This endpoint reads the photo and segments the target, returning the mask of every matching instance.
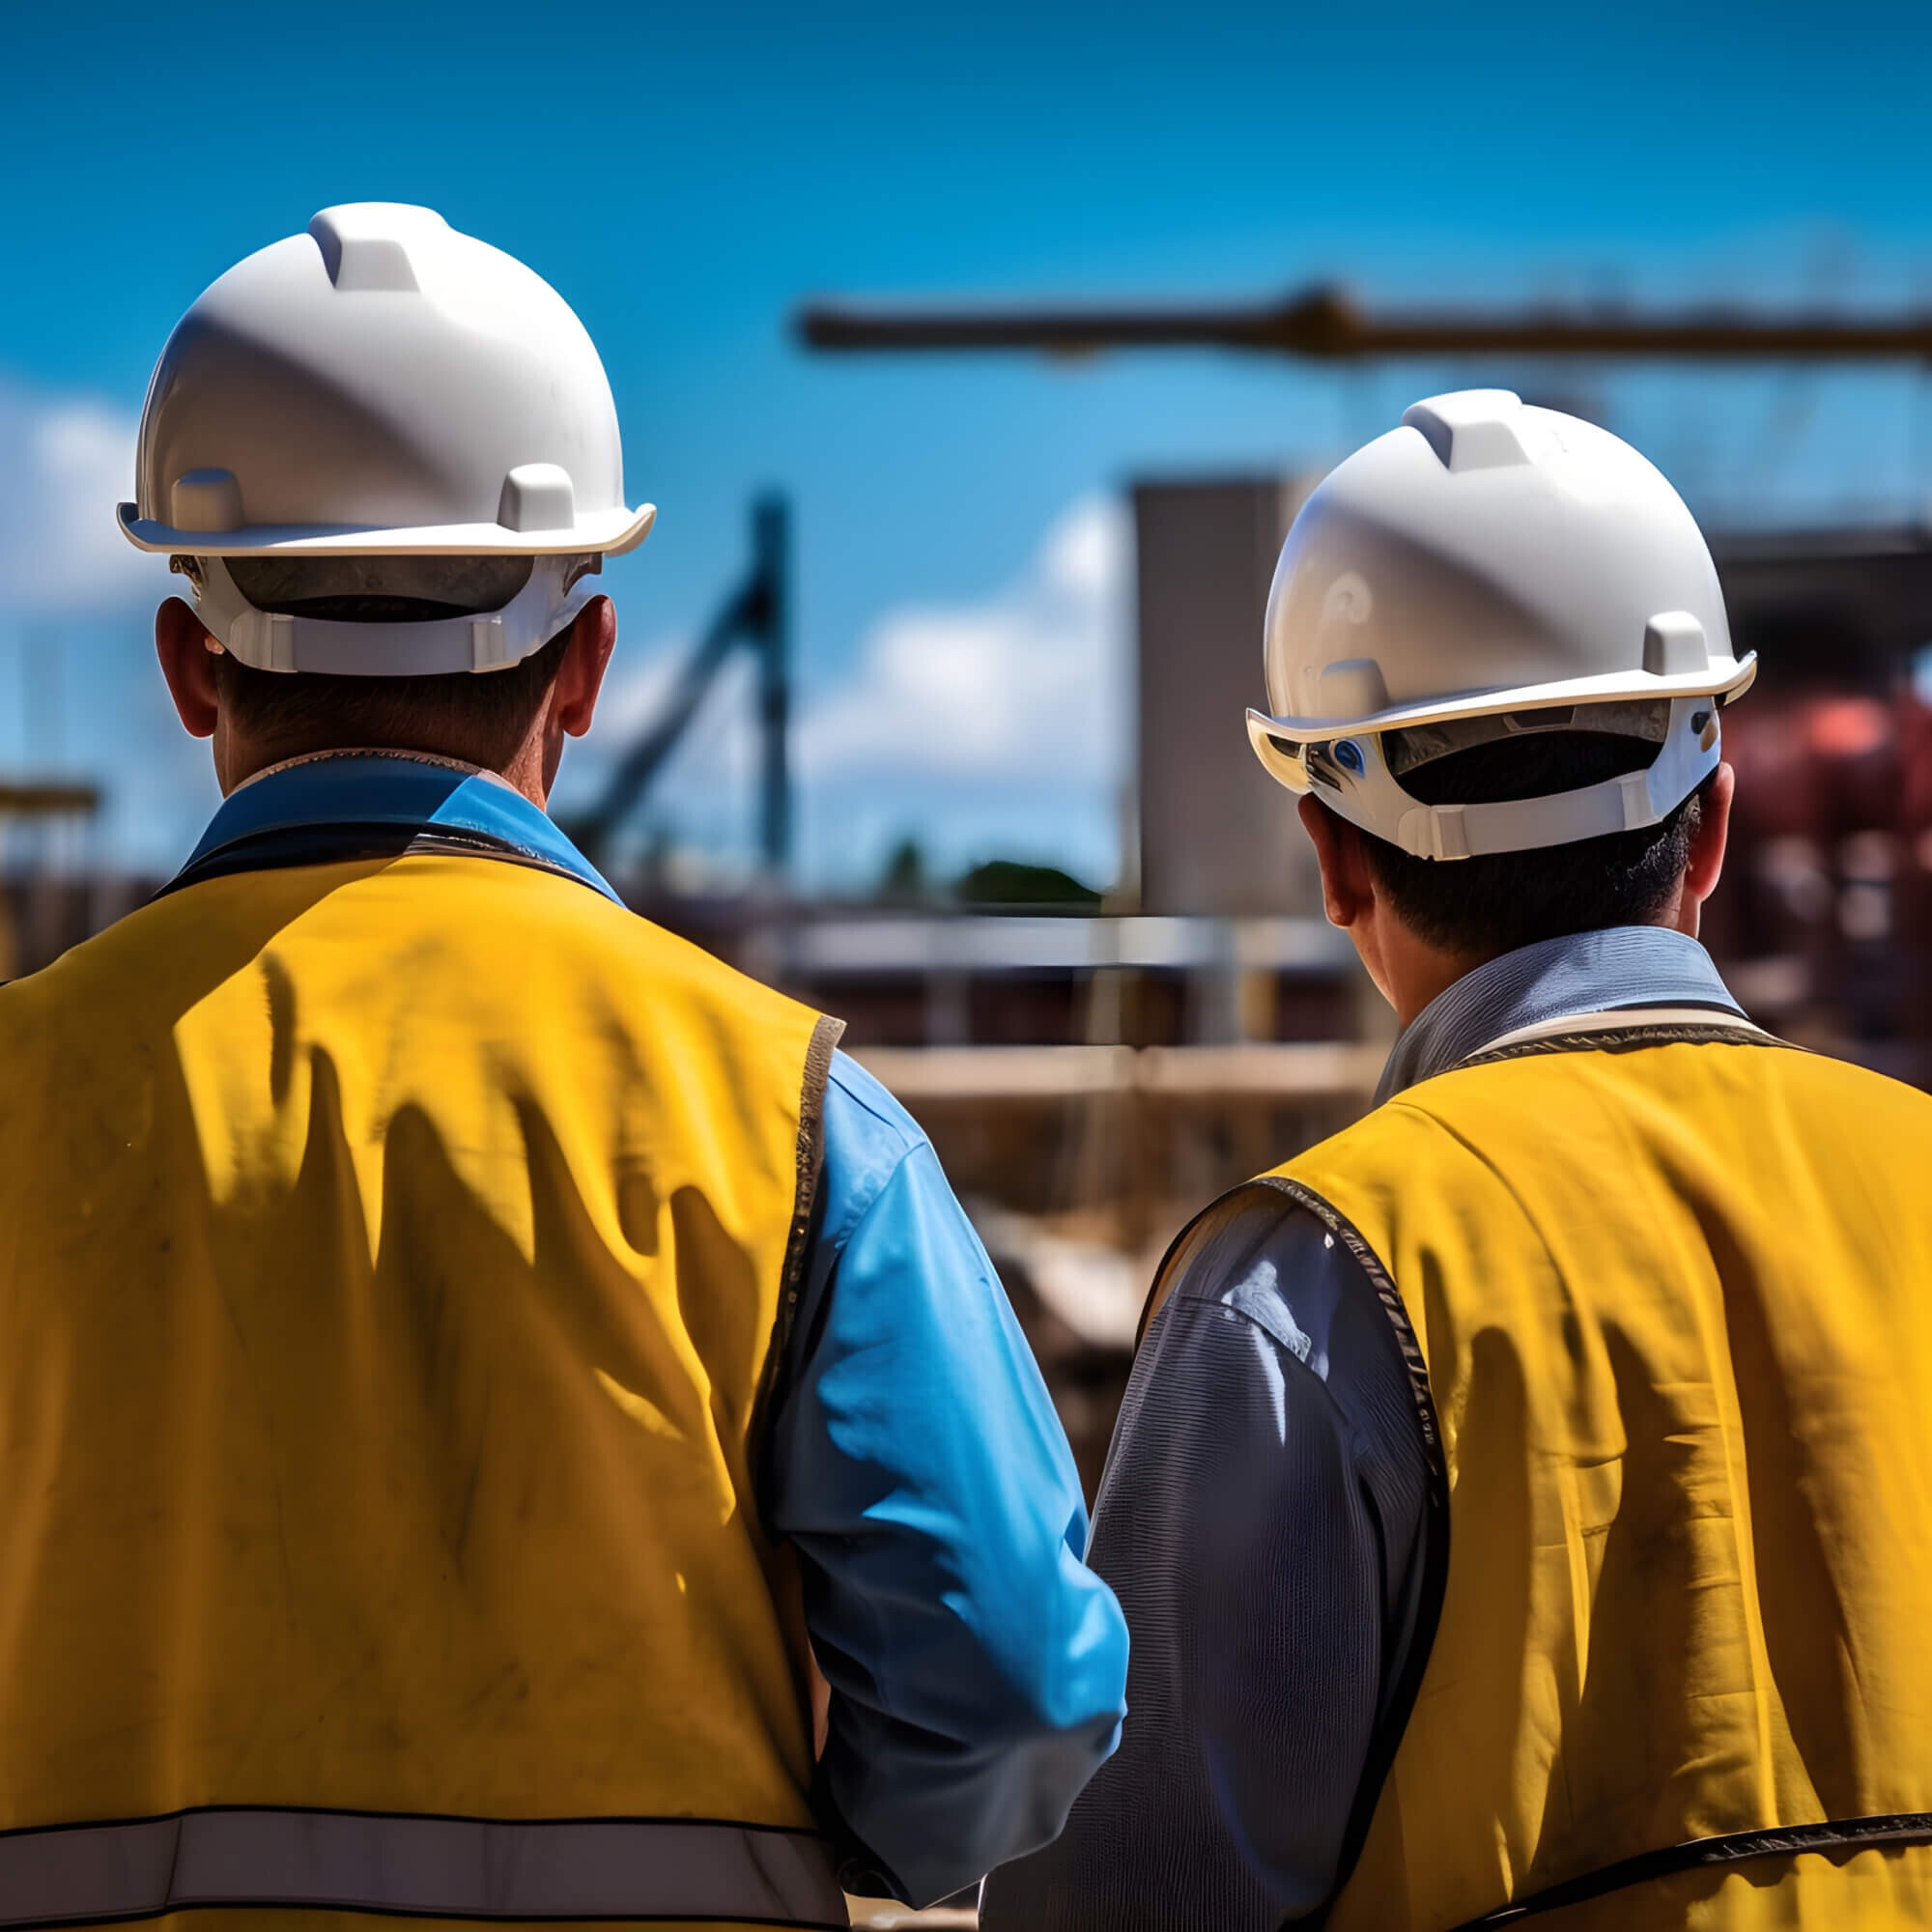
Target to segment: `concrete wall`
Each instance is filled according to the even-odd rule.
[[[1320,914],[1313,863],[1294,818],[1294,800],[1264,774],[1249,750],[1242,719],[1247,705],[1265,706],[1261,637],[1266,597],[1280,543],[1310,484],[1276,476],[1142,484],[1132,490],[1137,537],[1139,650],[1138,802],[1141,908],[1152,914]]]

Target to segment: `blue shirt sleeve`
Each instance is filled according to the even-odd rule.
[[[1318,1912],[1334,1893],[1371,1751],[1415,1640],[1428,1519],[1428,1465],[1405,1362],[1370,1283],[1316,1219],[1271,1189],[1253,1188],[1211,1211],[1175,1252],[1176,1286],[1149,1330],[1128,1388],[1096,1510],[1090,1560],[1118,1592],[1133,1634],[1126,1728],[1120,1750],[1087,1787],[1057,1842],[988,1878],[980,1916],[984,1932],[1161,1932],[1179,1925],[1264,1932]]]
[[[832,1693],[820,1784],[873,1868],[845,1872],[847,1887],[930,1902],[1054,1836],[1077,1792],[1118,1743],[1126,1667],[1126,1629],[1112,1592],[1084,1566],[1087,1514],[1065,1436],[1000,1282],[922,1132],[875,1081],[839,1054],[829,1078],[816,1231],[769,1443],[767,1524],[799,1552],[809,1634]]]

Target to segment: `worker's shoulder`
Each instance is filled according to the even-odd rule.
[[[1902,1128],[1921,1136],[1932,1129],[1932,1095],[1870,1065],[1790,1042],[1754,1027],[1694,1029],[1634,1027],[1623,1032],[1541,1040],[1475,1059],[1414,1086],[1368,1118],[1377,1137],[1444,1130],[1459,1132],[1489,1115],[1513,1123],[1525,1115],[1559,1122],[1586,1099],[1601,1108],[1736,1108],[1795,1115],[1803,1132],[1838,1131],[1830,1122],[1892,1133]]]
[[[1775,1150],[1797,1164],[1854,1153],[1869,1172],[1917,1173],[1932,1155],[1932,1095],[1867,1066],[1754,1033],[1749,1036],[1563,1043],[1470,1062],[1416,1084],[1283,1165],[1275,1178],[1348,1211],[1364,1207],[1376,1219],[1396,1202],[1488,1185],[1531,1158],[1539,1172],[1586,1164],[1594,1155],[1614,1160],[1631,1142],[1667,1134],[1671,1118],[1694,1123],[1700,1142],[1718,1137],[1767,1159]]]
[[[1855,1157],[1865,1170],[1897,1169],[1914,1192],[1932,1154],[1932,1094],[1873,1067],[1822,1052],[1788,1050],[1762,1057],[1775,1067],[1775,1105],[1762,1109],[1767,1131],[1790,1133],[1833,1159]]]
[[[5,987],[0,1031],[33,1030],[45,1016],[115,1014],[129,1028],[157,1016],[169,1020],[220,986],[257,970],[270,952],[299,979],[306,960],[335,960],[350,937],[357,953],[408,957],[414,971],[473,972],[486,961],[510,970],[522,995],[574,998],[584,982],[694,1017],[710,1014],[721,1028],[804,1042],[820,1030],[820,1014],[582,881],[542,867],[468,855],[410,854],[400,858],[236,871],[162,894],[33,974]]]
[[[909,1162],[916,1151],[930,1149],[926,1137],[903,1107],[872,1074],[841,1050],[831,1054],[822,1111],[824,1165],[821,1182],[827,1203],[826,1228],[847,1235],[895,1183],[924,1193],[944,1183],[935,1160]]]
[[[591,902],[583,910],[586,919],[601,925],[613,943],[647,969],[655,980],[678,981],[733,1004],[803,1011],[800,1003],[689,937],[670,930],[645,916],[585,891],[580,896]]]
[[[1840,1094],[1860,1109],[1877,1108],[1932,1124],[1932,1094],[1879,1068],[1828,1052],[1787,1047],[1783,1052],[1766,1058],[1783,1081],[1798,1091]]]
[[[31,1035],[41,1032],[48,1015],[68,1004],[85,1002],[103,975],[129,974],[139,948],[129,946],[121,928],[128,923],[126,918],[70,948],[35,971],[0,980],[0,1039],[24,1028]]]
[[[836,1107],[842,1122],[858,1136],[891,1152],[895,1161],[916,1149],[928,1145],[926,1136],[903,1106],[877,1078],[848,1053],[839,1049],[832,1054],[827,1085],[828,1110]],[[828,1111],[828,1127],[833,1123]]]
[[[1437,1076],[1375,1106],[1324,1139],[1314,1143],[1263,1179],[1306,1190],[1313,1177],[1336,1170],[1401,1167],[1419,1142],[1434,1140],[1453,1131],[1448,1117],[1455,1109],[1441,1105],[1444,1096],[1437,1091],[1444,1076]]]
[[[1235,1188],[1203,1210],[1177,1240],[1163,1264],[1148,1313],[1146,1338],[1154,1342],[1159,1320],[1162,1350],[1187,1346],[1178,1327],[1190,1308],[1220,1321],[1257,1329],[1329,1386],[1338,1399],[1369,1382],[1399,1383],[1405,1373],[1370,1258],[1318,1196],[1264,1177]]]
[[[811,1009],[689,938],[672,931],[583,880],[545,867],[466,856],[412,855],[395,863],[389,879],[367,882],[380,895],[401,879],[405,893],[436,882],[449,896],[440,900],[423,892],[412,919],[428,916],[447,929],[469,929],[472,944],[513,943],[526,956],[546,954],[559,967],[586,970],[660,993],[673,992],[753,1023],[785,1019],[810,1027],[819,1016]],[[471,928],[469,914],[482,914]]]
[[[1281,1184],[1279,1171],[1235,1186],[1197,1213],[1170,1247],[1159,1271],[1163,1295],[1240,1307],[1244,1292],[1256,1284],[1273,1284],[1283,1276],[1282,1262],[1293,1257],[1333,1253],[1319,1201],[1301,1190]]]
[[[1372,1242],[1398,1205],[1493,1177],[1496,1148],[1518,1149],[1528,1135],[1539,1146],[1559,1128],[1576,1102],[1554,1059],[1499,1065],[1458,1067],[1426,1079],[1375,1106],[1333,1134],[1293,1155],[1263,1179],[1297,1198],[1329,1226]],[[1530,1069],[1520,1083],[1506,1077],[1517,1065]]]

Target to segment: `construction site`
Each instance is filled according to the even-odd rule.
[[[213,1],[206,18],[25,22],[0,139],[13,163],[0,312],[0,1924],[643,1923],[919,1932],[1485,1932],[1534,1916],[1581,1932],[1932,1923],[1932,1463],[1918,1327],[1932,1274],[1932,235],[1917,186],[1931,39],[1903,10],[1329,14],[1226,0],[1157,21],[1104,8],[582,10],[554,24],[486,0],[463,23],[340,0],[312,22]],[[163,127],[157,75],[195,84]]]

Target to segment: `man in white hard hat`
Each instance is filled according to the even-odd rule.
[[[1792,1049],[1748,1023],[1697,942],[1699,908],[1719,882],[1731,792],[1719,718],[1755,669],[1734,657],[1716,571],[1690,513],[1640,455],[1594,426],[1485,390],[1422,402],[1320,486],[1288,535],[1267,613],[1268,715],[1249,717],[1261,760],[1301,798],[1328,909],[1403,1022],[1375,1110],[1354,1126],[1217,1202],[1181,1233],[1158,1274],[1096,1513],[1090,1559],[1119,1592],[1133,1636],[1126,1735],[1054,1845],[988,1880],[986,1928],[1489,1928],[1535,1918],[1564,1930],[1932,1924],[1932,1100],[1867,1071]]]
[[[0,1921],[336,1924],[353,1912],[474,1921],[844,1925],[841,1888],[929,1901],[1050,1835],[1119,1728],[1125,1637],[1114,1598],[1080,1563],[1086,1518],[1066,1443],[995,1275],[909,1117],[835,1047],[838,1028],[631,916],[542,810],[565,739],[587,729],[615,638],[600,562],[642,540],[654,512],[627,506],[611,391],[578,318],[535,273],[418,208],[334,208],[215,281],[174,331],[148,391],[128,536],[175,559],[194,596],[160,609],[156,644],[183,724],[212,741],[225,801],[181,875],[148,907],[0,996]],[[817,1753],[809,1687],[813,1654],[830,1687]]]

